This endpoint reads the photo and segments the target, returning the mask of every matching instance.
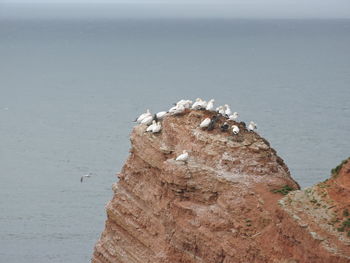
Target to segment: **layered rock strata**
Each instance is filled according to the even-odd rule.
[[[323,198],[322,194],[312,189],[308,192],[302,191],[294,191],[282,199],[282,195],[293,189],[299,189],[299,185],[291,178],[288,168],[267,141],[254,132],[247,132],[244,123],[229,122],[239,126],[240,132],[237,136],[229,132],[221,132],[218,127],[225,121],[223,117],[219,120],[214,130],[210,131],[197,128],[204,118],[213,116],[213,112],[187,110],[184,114],[177,116],[167,116],[162,123],[163,128],[160,134],[145,133],[145,125],[136,126],[131,135],[131,148],[129,156],[119,176],[119,182],[113,185],[114,197],[106,206],[107,216],[105,229],[95,247],[92,263],[146,263],[174,262],[193,263],[275,262],[347,262],[349,253],[347,228],[342,232],[334,231],[318,223],[321,218],[312,211],[321,207],[303,199],[311,198],[309,194]],[[188,150],[190,157],[187,163],[174,160],[184,150]],[[301,208],[305,202],[309,202],[307,212]],[[334,184],[346,184],[341,179],[334,180]],[[347,190],[339,190],[349,197]],[[328,197],[333,198],[330,191]]]

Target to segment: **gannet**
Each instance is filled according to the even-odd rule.
[[[151,124],[153,120],[153,116],[151,114],[150,116],[146,116],[143,120],[142,118],[141,124],[151,125],[149,124]]]
[[[206,110],[211,111],[215,110],[214,109],[214,104],[215,100],[214,99],[210,99],[212,100],[209,100],[208,104],[207,102]]]
[[[157,121],[153,120],[151,125],[147,127],[146,132],[153,132],[153,130],[156,125],[156,122]]]
[[[182,105],[178,105],[180,106],[176,106],[176,107],[172,112],[173,115],[176,115],[184,112],[185,111],[185,107]],[[170,113],[170,110],[169,111]]]
[[[179,101],[174,105],[178,106],[182,105],[186,108],[190,108],[192,104],[192,101],[190,100],[185,100],[183,99]]]
[[[240,131],[238,126],[234,125],[233,124],[232,129],[233,134],[238,134],[239,132]]]
[[[88,173],[88,174],[81,176],[80,182],[82,183],[83,182],[84,178],[90,178],[92,175],[92,173]]]
[[[229,126],[227,122],[224,122],[224,123],[220,128],[222,132],[226,132],[228,130]]]
[[[230,116],[232,113],[230,108],[229,105],[225,104],[225,114],[226,116]]]
[[[178,106],[177,105],[172,107],[171,107],[168,112],[171,114],[172,114],[176,111]]]
[[[179,155],[176,159],[176,161],[180,161],[187,162],[187,161],[189,157],[188,152],[185,150],[183,150],[183,153]]]
[[[160,122],[157,122],[153,128],[152,131],[152,133],[157,133],[161,131],[162,127]]]
[[[234,121],[238,118],[238,114],[239,113],[235,112],[231,115],[229,115],[229,119],[233,121]]]
[[[149,116],[153,116],[152,115],[149,110],[148,108],[146,112],[146,113],[141,114],[136,120],[136,122],[141,123],[143,119]]]
[[[157,120],[162,120],[167,114],[169,112],[163,111],[159,112],[156,114],[156,117],[159,119]]]
[[[207,118],[203,120],[200,124],[200,128],[207,128],[209,125],[211,121],[211,119],[209,118]]]
[[[201,103],[202,99],[198,98],[197,98],[194,103],[193,103],[191,108],[195,110],[197,110],[201,108]]]
[[[254,129],[257,129],[257,124],[255,124],[252,120],[249,124],[247,129],[249,130],[247,131],[254,131]]]
[[[217,112],[222,115],[224,116],[225,114],[225,107],[224,106],[220,106],[217,108]]]
[[[216,115],[212,117],[207,129],[209,131],[213,130],[215,127],[215,125],[217,121],[219,118],[219,117],[220,116]]]
[[[207,102],[207,101],[202,100],[202,102],[200,104],[200,109],[206,109],[208,103]]]

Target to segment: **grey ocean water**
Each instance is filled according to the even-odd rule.
[[[104,206],[112,196],[111,186],[118,179],[114,176],[120,169],[128,154],[130,133],[134,117],[149,107],[153,112],[166,109],[174,102],[182,98],[215,98],[219,104],[229,103],[244,121],[254,120],[259,126],[259,133],[266,137],[288,165],[294,178],[304,187],[326,179],[331,168],[349,155],[350,105],[350,20],[344,20],[156,20],[4,20],[0,22],[0,217],[0,261],[13,263],[38,262],[89,262],[95,243],[104,227],[105,213]],[[94,171],[97,175],[80,184],[80,175]]]

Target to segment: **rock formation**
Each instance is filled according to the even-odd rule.
[[[349,164],[344,165],[337,176],[310,189],[293,191],[283,198],[290,190],[300,189],[298,184],[291,178],[288,168],[267,141],[254,132],[247,132],[244,123],[228,121],[240,127],[238,136],[228,132],[221,132],[219,127],[226,121],[223,117],[219,119],[214,130],[208,131],[197,127],[204,118],[213,116],[214,112],[204,111],[186,110],[184,114],[177,116],[168,116],[162,121],[163,128],[160,134],[145,133],[146,125],[135,126],[131,135],[132,146],[129,157],[119,175],[119,182],[113,185],[114,197],[106,206],[107,218],[105,229],[96,245],[92,260],[93,263],[155,263],[176,262],[189,263],[281,262],[350,262],[349,236],[350,226],[346,223],[349,204]],[[184,150],[188,150],[190,157],[187,163],[174,160]]]

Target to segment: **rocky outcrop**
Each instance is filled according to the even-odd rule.
[[[214,113],[207,111],[187,111],[179,116],[168,116],[162,121],[163,128],[160,134],[145,133],[145,125],[136,126],[131,135],[131,148],[129,157],[119,175],[119,182],[113,185],[114,197],[106,206],[107,218],[105,229],[95,247],[92,262],[97,263],[181,262],[187,263],[281,262],[349,262],[348,227],[344,225],[344,231],[340,232],[335,228],[344,223],[344,217],[338,216],[345,211],[349,187],[349,179],[342,179],[346,165],[340,172],[339,176],[313,188],[291,192],[285,198],[280,199],[291,190],[299,190],[299,185],[291,178],[288,168],[267,141],[254,132],[247,132],[244,123],[234,123],[240,127],[240,132],[237,136],[227,132],[221,132],[219,128],[209,131],[198,128],[200,122],[206,117],[211,117]],[[184,149],[189,151],[190,157],[187,163],[174,160]],[[325,223],[321,225],[322,211],[334,211],[336,217],[327,217]],[[334,201],[324,206],[325,198],[322,191],[328,191],[327,198]],[[224,121],[222,117],[215,126],[219,127]],[[332,227],[326,222],[335,222]],[[340,198],[339,192],[344,194],[344,198]]]
[[[278,235],[274,238],[278,238],[285,247],[284,253],[292,256],[300,260],[300,262],[322,262],[326,263],[335,262],[350,262],[350,161],[345,161],[334,170],[331,178],[312,187],[297,191],[292,192],[279,201],[281,209],[277,216],[281,219]]]

